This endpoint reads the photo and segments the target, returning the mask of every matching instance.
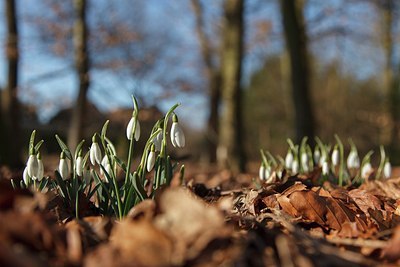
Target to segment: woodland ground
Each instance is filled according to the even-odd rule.
[[[267,185],[251,180],[256,175],[246,174],[233,177],[227,172],[204,171],[194,165],[188,165],[186,174],[187,186],[173,185],[160,191],[155,200],[146,200],[132,209],[127,217],[121,221],[98,215],[95,205],[82,197],[79,220],[74,219],[74,212],[66,208],[55,193],[36,193],[26,190],[13,190],[8,179],[12,177],[21,179],[21,172],[11,172],[3,166],[0,172],[0,266],[243,266],[397,266],[400,262],[400,178],[377,181],[367,181],[358,188],[340,188],[332,182],[317,182],[318,170],[308,176],[287,177],[282,181]],[[393,177],[399,177],[397,168]]]

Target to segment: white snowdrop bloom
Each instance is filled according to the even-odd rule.
[[[292,173],[294,173],[294,174],[299,172],[299,162],[296,160],[294,160],[292,164],[291,171],[292,169]]]
[[[36,153],[35,155],[30,155],[27,162],[27,173],[33,180],[33,177],[36,177],[38,173],[39,166],[37,158],[37,157]]]
[[[29,180],[28,169],[29,168],[25,167],[23,173],[23,180],[26,186],[28,186]]]
[[[319,149],[315,149],[313,155],[313,159],[315,164],[318,164],[321,157],[321,153]]]
[[[111,178],[111,173],[113,172],[113,168],[112,168],[111,164],[107,163],[107,166],[106,164],[105,169],[107,173]],[[105,179],[106,182],[110,182],[108,179],[107,175],[104,175]]]
[[[302,169],[306,172],[310,171],[309,170],[308,160],[308,156],[307,153],[302,153],[301,156],[301,161]]]
[[[137,116],[132,116],[127,126],[126,131],[127,139],[130,140],[131,140],[131,138],[135,123],[136,121],[136,126],[134,135],[134,139],[137,141],[139,140],[140,136],[140,132],[141,132],[139,120],[137,120]]]
[[[163,138],[163,133],[161,130],[156,136],[153,141],[153,143],[155,147],[155,151],[161,151],[161,147]],[[161,129],[160,127],[159,129]]]
[[[76,160],[75,167],[75,171],[78,176],[82,177],[83,175],[83,158],[82,156],[78,156]]]
[[[291,169],[292,167],[294,158],[292,152],[289,150],[286,155],[285,160],[285,168],[287,169]]]
[[[268,165],[265,169],[265,180],[268,182],[270,182],[269,179],[271,177],[272,171],[271,167],[269,166]]]
[[[150,172],[153,168],[155,164],[155,162],[156,156],[155,151],[150,151],[147,159],[147,171]]]
[[[319,163],[320,167],[321,166],[325,163],[323,162],[327,162],[327,157],[325,153],[323,153],[320,158]]]
[[[336,148],[335,148],[332,153],[331,159],[332,163],[333,166],[337,166],[339,163],[339,150]]]
[[[259,177],[261,180],[265,180],[266,179],[265,172],[266,169],[264,165],[265,164],[261,164],[260,168],[259,169]]]
[[[363,179],[367,179],[371,173],[372,171],[373,170],[370,162],[368,162],[364,164],[361,170],[361,176]]]
[[[324,161],[322,164],[322,174],[324,175],[328,175],[329,173],[329,165],[327,161]]]
[[[384,165],[383,172],[385,178],[390,178],[392,173],[392,169],[391,164],[389,161],[386,161]]]
[[[185,136],[178,122],[177,117],[174,113],[173,119],[173,123],[172,125],[170,135],[171,133],[171,143],[172,143],[174,147],[183,148],[185,145]]]
[[[58,170],[63,180],[67,180],[69,177],[69,168],[68,163],[63,154],[63,152],[60,158]]]
[[[100,164],[102,159],[102,155],[99,144],[95,141],[91,145],[89,154],[90,158],[91,165]]]
[[[358,154],[355,150],[351,150],[348,156],[347,161],[347,167],[350,168],[359,168],[360,166],[360,160],[358,156]]]

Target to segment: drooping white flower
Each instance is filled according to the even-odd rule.
[[[335,148],[332,153],[331,159],[332,163],[333,166],[337,166],[339,163],[339,150],[336,148]]]
[[[299,172],[299,163],[297,159],[296,159],[294,160],[293,161],[292,166],[291,168],[293,174],[294,172],[294,174]]]
[[[305,171],[303,172],[308,172],[309,170],[308,160],[308,156],[307,153],[302,153],[301,156],[301,163],[302,169]]]
[[[59,172],[61,177],[63,180],[67,180],[69,177],[69,168],[67,160],[65,158],[64,152],[62,152],[60,158],[58,169]]]
[[[322,164],[322,174],[324,175],[328,175],[329,173],[329,165],[327,161],[324,161]]]
[[[321,157],[320,158],[319,163],[321,167],[324,163],[325,162],[327,162],[327,158],[326,153],[323,153]]]
[[[367,179],[371,173],[372,171],[373,170],[370,162],[365,163],[362,167],[361,172],[361,176],[363,179]]]
[[[265,179],[268,183],[271,182],[269,178],[270,178],[272,173],[271,173],[272,171],[271,166],[267,166],[266,168],[265,166]]]
[[[83,175],[83,157],[80,155],[79,155],[76,160],[75,167],[75,171],[78,176],[82,177]]]
[[[27,162],[27,173],[33,180],[33,177],[36,177],[38,173],[39,166],[36,153],[35,155],[30,155]]]
[[[140,130],[141,132],[139,120],[137,120],[137,116],[135,115],[133,116],[132,116],[127,126],[126,131],[127,139],[130,140],[131,140],[132,135],[134,128],[135,123],[136,121],[136,126],[134,135],[134,139],[137,141],[139,140],[140,136]]]
[[[285,160],[285,168],[287,169],[291,169],[293,164],[294,157],[291,151],[292,150],[289,150],[286,155]]]
[[[174,114],[173,119],[173,123],[171,129],[171,143],[172,143],[174,147],[183,148],[185,145],[185,136],[178,122],[178,120],[176,114]]]
[[[389,161],[386,161],[384,165],[383,172],[385,178],[390,178],[392,173],[392,169],[391,164]]]
[[[23,173],[23,180],[26,186],[28,186],[29,182],[28,168],[26,167],[25,166]]]
[[[155,162],[156,156],[155,151],[150,151],[147,159],[147,171],[150,172],[153,168],[155,164]]]
[[[355,168],[359,168],[360,166],[360,160],[358,156],[358,154],[356,150],[351,150],[348,156],[347,161],[347,167],[350,169]]]
[[[111,164],[107,163],[107,166],[106,164],[105,169],[107,173],[111,178],[111,173],[113,172],[113,168],[112,168]],[[109,182],[107,175],[104,175],[106,183],[107,182]]]
[[[96,135],[94,135],[92,139],[92,144],[90,148],[89,157],[90,155],[90,161],[92,165],[99,164],[100,164],[102,159],[102,155],[99,144],[97,143],[96,139]]]

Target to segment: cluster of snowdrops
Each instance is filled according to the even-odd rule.
[[[343,144],[339,137],[335,135],[336,142],[333,147],[329,144],[325,144],[317,137],[315,138],[316,144],[313,150],[307,142],[307,137],[303,138],[300,145],[294,144],[292,140],[288,139],[289,148],[285,158],[279,156],[275,157],[271,155],[268,151],[261,150],[262,162],[259,171],[259,178],[265,182],[270,183],[283,178],[284,173],[287,172],[292,175],[303,174],[307,174],[317,169],[321,170],[321,182],[330,179],[336,181],[340,186],[353,184],[354,185],[360,184],[367,179],[374,177],[375,179],[390,178],[392,170],[391,164],[382,145],[380,148],[380,162],[378,167],[374,169],[371,163],[372,150],[367,153],[361,160],[356,146],[353,141],[349,139],[350,148],[346,159]]]
[[[167,152],[168,123],[172,119],[172,125],[169,132],[171,142],[174,147],[181,148],[185,146],[185,137],[175,112],[179,104],[174,105],[163,118],[156,122],[146,143],[139,163],[136,169],[132,171],[135,142],[139,140],[141,134],[140,123],[138,119],[139,111],[136,98],[132,97],[134,106],[131,118],[127,125],[126,134],[129,141],[129,150],[126,162],[117,156],[116,150],[111,140],[107,137],[108,121],[103,126],[100,134],[96,132],[92,138],[92,142],[88,151],[84,152],[84,139],[79,143],[73,152],[60,137],[55,135],[61,150],[58,168],[55,172],[55,180],[44,176],[44,168],[40,152],[40,148],[44,141],[35,142],[35,131],[32,132],[29,144],[29,156],[23,174],[23,178],[19,184],[12,180],[13,187],[30,188],[40,191],[56,190],[63,200],[65,205],[75,211],[75,215],[79,218],[79,206],[81,197],[84,196],[88,199],[93,201],[102,214],[121,218],[127,215],[131,208],[145,199],[154,197],[155,193],[161,186],[170,184],[177,167],[177,163],[172,163],[171,159]],[[118,168],[122,170],[125,177],[122,183],[117,180]],[[183,180],[184,170],[184,165],[179,169],[181,181]]]

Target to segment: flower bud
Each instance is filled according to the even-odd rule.
[[[324,175],[328,175],[329,173],[329,165],[327,161],[324,161],[322,164],[322,174]]]
[[[339,150],[336,148],[335,148],[332,153],[331,159],[332,163],[333,166],[337,166],[339,163]]]
[[[292,173],[293,173],[295,174],[299,172],[299,163],[297,159],[295,159],[292,164],[292,169],[291,167]]]
[[[287,169],[291,169],[292,167],[294,158],[292,153],[290,149],[289,150],[286,155],[285,160],[285,168]]]
[[[30,155],[27,162],[27,172],[28,176],[32,178],[37,176],[38,172],[39,166],[36,153],[35,155]]]
[[[80,155],[79,155],[76,160],[75,169],[76,174],[81,177],[83,176],[83,157]]]
[[[156,156],[154,151],[150,151],[148,156],[147,163],[147,171],[150,172],[153,168],[155,164],[155,162]]]
[[[38,153],[38,169],[36,178],[39,182],[40,181],[43,179],[44,175],[44,167],[43,162],[41,158],[40,153]]]
[[[373,170],[370,162],[368,162],[364,164],[361,170],[361,176],[363,179],[367,179],[369,177]]]
[[[25,166],[23,173],[23,180],[26,186],[28,186],[29,182],[28,168],[26,167]]]

